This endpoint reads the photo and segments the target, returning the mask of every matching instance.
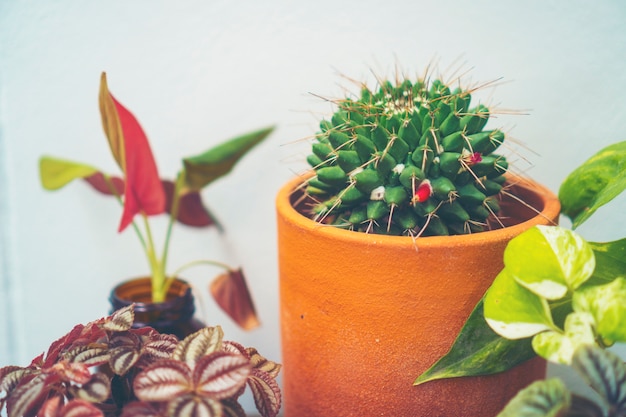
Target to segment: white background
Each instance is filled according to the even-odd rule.
[[[148,271],[137,238],[130,230],[120,235],[115,232],[122,211],[114,200],[96,194],[81,181],[55,193],[43,191],[38,180],[38,158],[46,153],[91,164],[109,173],[118,173],[101,128],[97,100],[100,72],[107,71],[111,92],[137,116],[148,135],[162,176],[173,178],[183,157],[193,155],[240,133],[276,123],[277,131],[243,160],[232,175],[208,187],[202,195],[227,229],[225,235],[178,226],[174,232],[170,262],[172,269],[194,259],[211,258],[244,266],[263,326],[247,334],[239,330],[215,306],[207,292],[207,283],[218,271],[198,267],[185,274],[201,294],[208,324],[223,324],[228,338],[256,347],[269,358],[280,359],[274,197],[281,184],[305,168],[306,138],[315,133],[319,117],[332,111],[332,107],[314,95],[341,97],[346,87],[359,91],[341,76],[371,81],[373,73],[392,77],[396,67],[409,74],[421,74],[429,64],[448,75],[450,67],[468,70],[468,84],[501,79],[496,89],[485,91],[484,101],[525,115],[502,116],[495,122],[526,147],[516,159],[516,168],[556,191],[568,172],[602,147],[625,138],[626,99],[626,3],[620,0],[503,1],[499,0],[444,1],[360,1],[217,0],[174,1],[0,0],[0,365],[25,364],[76,323],[89,321],[108,313],[108,293],[115,283]],[[580,232],[591,240],[611,240],[625,236],[624,197],[599,212]],[[157,218],[154,234],[163,237],[163,223]]]

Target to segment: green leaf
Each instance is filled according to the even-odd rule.
[[[606,243],[600,243],[588,242],[594,252],[596,260],[596,267],[592,276],[588,283],[606,283],[612,281],[615,277],[622,276],[626,276],[626,238],[617,241]]]
[[[88,165],[47,156],[40,158],[39,164],[40,170],[40,177],[43,187],[48,190],[56,190],[61,188],[76,179],[86,178],[98,172],[96,168]]]
[[[186,185],[193,191],[198,191],[212,182],[230,172],[236,163],[251,149],[266,138],[274,129],[274,127],[269,127],[231,139],[199,155],[184,159]]]
[[[532,342],[532,346],[537,354],[549,361],[562,364],[570,364],[575,351],[580,347],[584,345],[591,345],[595,344],[595,337],[593,329],[594,319],[589,313],[580,312],[576,312],[568,315],[565,321],[564,331],[556,330],[552,330],[540,333],[534,336]]]
[[[600,207],[609,202],[626,188],[626,140],[606,147],[597,153],[572,172],[561,185],[559,192],[559,197],[562,207],[562,213],[566,215],[572,220],[574,229],[585,221]]]
[[[626,341],[626,298],[626,278],[619,277],[608,284],[586,287],[574,293],[573,300],[573,306],[576,311],[589,312],[593,317],[595,321],[595,328],[597,332],[607,343],[622,342]]]
[[[572,366],[583,378],[607,403],[615,416],[622,416],[626,415],[626,365],[622,359],[611,352],[596,346],[586,346],[577,350],[572,361]]]
[[[504,260],[506,268],[515,278],[519,283],[538,295],[549,300],[555,300],[564,297],[568,291],[576,289],[590,277],[595,267],[595,260],[592,249],[581,236],[570,230],[561,227],[545,226],[535,226],[511,240],[505,249]]]
[[[569,410],[571,402],[571,395],[563,382],[555,377],[547,380],[537,381],[520,391],[496,417],[557,417],[562,416]]]
[[[415,380],[414,385],[418,385],[433,380],[447,378],[467,376],[487,375],[505,371],[535,356],[528,339],[522,340],[510,340],[502,338],[490,329],[483,316],[483,299],[477,305],[467,320],[449,352]]]
[[[490,327],[497,333],[508,339],[517,339],[529,337],[543,331],[555,328],[547,301],[543,299],[519,284],[505,267],[495,279],[485,296],[485,318]]]

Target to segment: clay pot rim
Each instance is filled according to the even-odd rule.
[[[543,204],[543,209],[536,215],[524,221],[506,227],[473,234],[445,236],[427,236],[414,239],[407,236],[393,236],[378,234],[373,234],[351,231],[316,222],[300,212],[292,206],[291,196],[306,179],[313,176],[311,171],[290,180],[281,187],[276,197],[276,210],[287,222],[304,231],[324,235],[330,238],[350,242],[358,242],[362,244],[364,240],[373,245],[379,244],[401,247],[420,245],[427,245],[431,247],[447,247],[451,245],[481,245],[487,242],[491,242],[507,240],[536,225],[545,224],[547,218],[550,224],[559,217],[561,206],[558,197],[549,189],[543,185],[531,179],[517,176],[512,182],[515,186],[535,195],[537,199]]]

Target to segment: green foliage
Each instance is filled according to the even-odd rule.
[[[497,196],[501,191],[508,165],[505,157],[494,153],[506,138],[501,130],[483,130],[491,114],[490,109],[481,104],[470,107],[471,95],[469,90],[453,89],[438,79],[430,83],[420,80],[414,83],[405,78],[396,82],[382,81],[378,92],[363,88],[359,99],[346,98],[337,102],[337,110],[329,120],[322,120],[311,154],[307,159],[316,174],[308,184],[307,191],[318,203],[312,208],[312,215],[316,220],[351,230],[396,235],[437,235],[460,234],[482,231],[489,228],[487,218],[498,211]]]
[[[575,353],[573,357],[573,367],[598,395],[601,402],[597,403],[592,400],[570,392],[562,381],[556,378],[535,382],[518,393],[496,417],[542,417],[546,416],[559,417],[626,417],[626,364],[616,355],[611,352],[596,346],[581,346]]]

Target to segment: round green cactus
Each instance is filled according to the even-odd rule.
[[[405,79],[394,84],[385,80],[376,93],[363,86],[359,100],[346,98],[337,102],[338,109],[329,120],[322,120],[308,162],[317,174],[308,181],[306,191],[316,202],[312,207],[312,217],[318,221],[356,231],[410,236],[462,234],[488,230],[487,218],[499,212],[499,198],[508,164],[505,157],[494,153],[506,138],[501,130],[484,130],[491,112],[482,104],[470,107],[471,92],[460,88],[452,89],[439,79],[429,83],[419,79],[415,84]]]

